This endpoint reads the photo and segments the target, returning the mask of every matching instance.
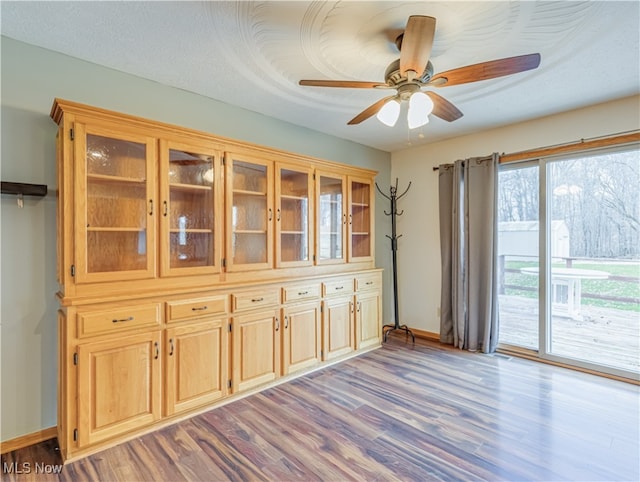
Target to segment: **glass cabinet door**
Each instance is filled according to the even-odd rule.
[[[372,186],[371,181],[364,179],[358,179],[349,177],[349,206],[348,235],[350,239],[350,245],[348,261],[361,261],[370,259],[372,256],[372,221],[371,214],[373,211]]]
[[[312,264],[312,224],[309,220],[313,219],[310,198],[313,186],[312,181],[312,170],[296,166],[294,167],[278,164],[276,180],[276,267],[291,266],[300,266]]]
[[[174,274],[197,274],[219,272],[222,257],[220,252],[221,228],[219,221],[214,214],[221,204],[219,193],[221,184],[220,161],[218,152],[207,146],[189,145],[161,140],[160,145],[162,194],[161,218],[162,230],[162,257],[161,272],[163,276]]]
[[[341,263],[346,259],[344,243],[346,235],[346,184],[344,176],[326,173],[316,172],[317,213],[317,245],[316,262],[320,264]]]
[[[104,130],[98,127],[76,123],[74,127],[75,139],[74,153],[76,170],[75,182],[76,230],[76,282],[94,282],[114,280],[151,278],[155,276],[155,232],[154,223],[156,206],[154,202],[155,143],[156,139]]]
[[[227,240],[226,249],[227,271],[234,271],[264,269],[271,268],[273,264],[273,246],[272,223],[274,218],[273,205],[273,162],[226,153],[225,162],[226,170]]]

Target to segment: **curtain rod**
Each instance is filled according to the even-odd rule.
[[[500,162],[502,163],[511,162],[565,152],[570,152],[578,150],[581,148],[593,148],[602,147],[630,142],[640,142],[640,130],[631,130],[608,135],[579,140],[545,147],[506,154],[502,152]],[[440,167],[436,166],[432,171],[438,171]]]

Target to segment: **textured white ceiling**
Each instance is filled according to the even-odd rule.
[[[640,3],[636,1],[617,2],[573,1],[426,2],[314,1],[261,2],[255,1],[221,2],[1,2],[2,35],[203,95],[299,125],[381,149],[391,151],[639,93],[640,89]],[[429,15],[438,19],[431,60],[436,72],[504,57],[540,52],[543,61],[537,70],[465,85],[437,89],[438,94],[453,102],[465,115],[451,124],[435,117],[426,126],[409,131],[403,117],[393,129],[383,125],[373,117],[357,126],[346,126],[348,120],[390,91],[304,87],[297,85],[300,79],[361,80],[383,82],[386,67],[400,55],[392,41],[411,15]]]

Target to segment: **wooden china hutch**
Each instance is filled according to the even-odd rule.
[[[75,459],[238,397],[332,362],[381,345],[381,271],[374,266],[374,180],[375,172],[253,145],[179,127],[57,99],[50,114],[59,127],[57,135],[58,182],[57,267],[60,306],[59,315],[58,439],[64,460]]]

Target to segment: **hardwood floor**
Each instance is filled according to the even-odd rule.
[[[407,480],[640,480],[639,386],[521,359],[462,352],[419,340],[414,348],[399,334],[380,349],[219,408],[65,466],[59,475],[35,473],[36,464],[60,464],[53,440],[3,455],[3,480],[106,480],[113,481],[164,480],[277,480],[370,481]]]

